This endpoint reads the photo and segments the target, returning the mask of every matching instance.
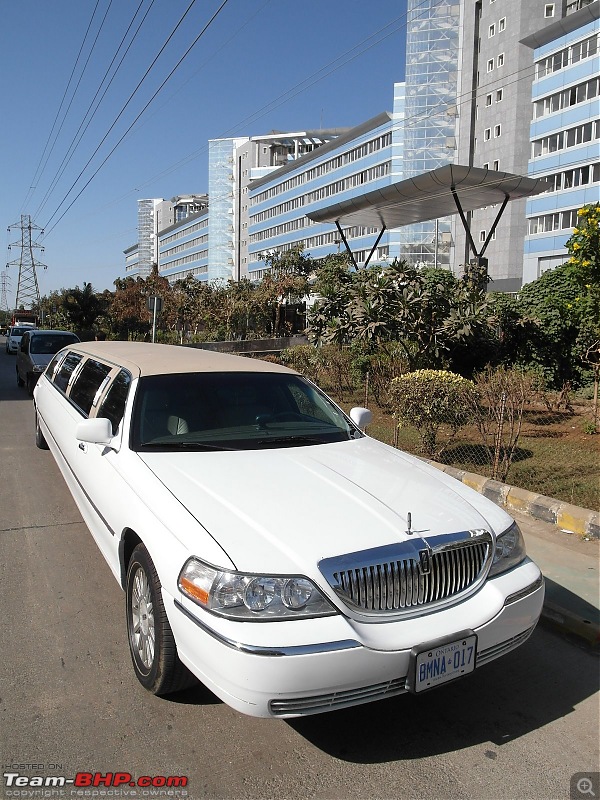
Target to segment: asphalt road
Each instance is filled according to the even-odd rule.
[[[581,773],[599,772],[598,659],[541,627],[523,647],[459,682],[417,698],[408,695],[361,707],[293,721],[251,719],[234,712],[201,687],[164,700],[148,695],[133,677],[125,636],[124,597],[84,525],[50,453],[35,449],[32,402],[25,390],[15,386],[15,357],[4,354],[4,340],[0,338],[0,758],[1,774],[75,777],[75,773],[129,773],[133,778],[187,776],[187,789],[107,787],[48,789],[17,786],[17,778],[0,778],[0,797],[69,797],[310,798],[431,798],[500,799],[599,797],[597,778],[576,788]]]

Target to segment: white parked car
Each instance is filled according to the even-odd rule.
[[[20,325],[11,326],[8,330],[5,346],[6,354],[17,353],[23,336],[25,333],[34,329],[33,325],[22,324]]]
[[[122,342],[100,342],[72,345],[57,354],[35,387],[36,443],[51,450],[91,532],[125,594],[127,632],[135,674],[145,687],[158,695],[177,691],[196,677],[230,706],[252,716],[291,718],[377,700],[407,691],[419,693],[463,676],[514,649],[531,635],[541,612],[544,590],[540,570],[526,555],[520,529],[503,510],[479,494],[418,459],[368,437],[362,431],[371,414],[365,409],[353,409],[348,416],[308,380],[288,368],[257,360],[182,347]]]

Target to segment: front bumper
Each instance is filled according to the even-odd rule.
[[[544,595],[543,580],[537,566],[528,559],[513,570],[489,581],[474,597],[452,608],[415,619],[366,624],[357,623],[342,616],[282,623],[232,623],[204,614],[201,620],[195,609],[186,608],[180,599],[164,597],[181,660],[212,691],[225,702],[240,712],[256,717],[290,717],[313,714],[373,701],[405,692],[412,649],[444,636],[449,638],[468,627],[478,635],[477,668],[522,644],[531,634],[540,616]]]

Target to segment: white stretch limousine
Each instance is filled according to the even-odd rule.
[[[135,675],[148,690],[161,695],[182,689],[196,678],[235,709],[259,717],[293,717],[355,705],[410,691],[417,694],[467,674],[518,646],[529,637],[540,616],[544,592],[542,574],[526,554],[517,523],[491,501],[427,464],[363,434],[371,412],[356,407],[347,415],[310,382],[292,370],[266,362],[183,347],[123,342],[98,342],[68,346],[56,355],[34,389],[37,446],[50,449],[97,544],[125,593],[127,632]]]

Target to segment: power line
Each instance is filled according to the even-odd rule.
[[[34,215],[36,217],[42,212],[58,181],[64,173],[82,139],[98,110],[105,96],[138,34],[156,0],[152,0],[122,56],[112,76],[106,86],[94,110],[82,131],[83,126],[106,79],[143,4],[144,0],[141,0],[104,75],[71,143],[47,191]]]
[[[127,135],[142,115],[172,76],[193,48],[225,6],[229,0],[224,0],[219,7],[170,72],[117,142],[66,209],[50,229],[47,235],[50,234],[98,173]],[[48,221],[48,225],[66,200],[66,199],[82,173],[78,177]],[[100,146],[100,144],[92,156],[96,153]],[[197,0],[193,0],[191,7]],[[91,159],[85,167],[89,165]]]
[[[30,193],[35,187],[36,182],[40,168],[54,131],[63,105],[65,101],[68,91],[84,47],[95,15],[99,4],[100,0],[96,0],[96,4],[89,23],[68,81],[62,98],[49,134],[37,166],[27,194],[22,206],[21,211],[29,200]]]

